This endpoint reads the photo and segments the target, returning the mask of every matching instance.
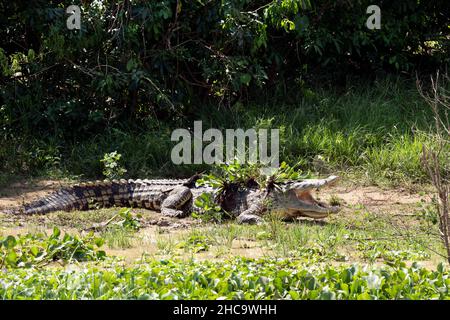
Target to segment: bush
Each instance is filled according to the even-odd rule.
[[[88,133],[98,133],[106,126],[132,118],[139,124],[151,118],[172,122],[191,117],[199,103],[212,102],[231,105],[238,99],[256,97],[264,88],[279,94],[288,86],[297,91],[304,86],[306,80],[323,81],[323,75],[332,75],[334,79],[343,79],[349,73],[370,73],[379,69],[412,72],[424,65],[438,65],[449,61],[447,1],[422,1],[382,2],[382,30],[368,30],[365,25],[369,1],[295,0],[269,1],[255,0],[193,2],[175,0],[153,1],[99,1],[91,2],[38,0],[31,7],[27,1],[1,2],[0,7],[0,42],[1,92],[0,119],[3,139],[7,139],[19,129],[25,133],[75,139]],[[78,3],[82,8],[82,30],[67,30],[65,8]]]

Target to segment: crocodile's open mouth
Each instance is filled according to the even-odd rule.
[[[330,214],[336,213],[340,211],[340,206],[333,206],[317,200],[313,197],[310,191],[302,191],[296,192],[296,197],[298,201],[298,208],[292,208],[296,211],[296,215],[305,216],[316,219],[321,219],[325,218]]]
[[[290,200],[287,206],[287,214],[292,217],[304,216],[316,219],[321,219],[325,218],[330,214],[336,213],[340,211],[340,207],[326,204],[326,203],[316,200],[311,193],[313,189],[318,189],[326,185],[332,184],[339,178],[335,176],[331,176],[325,179],[311,179],[300,182],[293,183],[288,190]]]

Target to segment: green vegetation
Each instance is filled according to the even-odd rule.
[[[169,260],[144,260],[131,268],[113,264],[103,269],[93,266],[87,267],[77,270],[47,270],[37,273],[32,270],[17,270],[0,274],[0,298],[9,299],[224,299],[357,299],[450,299],[450,275],[441,264],[435,271],[429,271],[415,264],[408,268],[402,263],[380,269],[362,268],[357,266],[343,267],[308,267],[302,264],[285,260],[269,260],[234,259],[218,263]]]
[[[303,169],[359,171],[373,182],[424,179],[416,155],[424,140],[418,129],[427,130],[427,112],[410,80],[418,72],[425,73],[444,66],[449,62],[447,0],[382,3],[382,30],[368,30],[365,24],[370,1],[337,2],[332,0],[230,1],[116,1],[102,0],[91,4],[80,1],[50,1],[38,0],[30,8],[28,0],[0,3],[0,184],[4,185],[17,175],[72,176],[87,178],[122,175],[127,171],[128,177],[184,176],[207,168],[192,166],[176,166],[168,162],[171,148],[170,134],[174,128],[190,128],[194,120],[204,120],[205,126],[224,128],[278,127],[284,129],[282,159],[288,163],[303,162]],[[74,4],[82,6],[82,31],[67,30],[64,8]],[[112,156],[114,151],[123,156],[117,173],[104,168],[119,161]],[[402,74],[401,78],[389,79],[392,73]],[[106,154],[110,155],[103,164],[98,161]]]
[[[15,237],[9,236],[1,238],[1,258],[8,272],[0,272],[0,297],[6,299],[281,299],[450,299],[450,274],[439,262],[433,272],[410,260],[428,260],[434,250],[443,250],[438,239],[433,235],[437,230],[436,222],[428,218],[432,214],[429,206],[418,206],[417,214],[423,217],[420,224],[409,224],[402,235],[398,235],[398,227],[405,227],[404,222],[373,213],[357,210],[353,216],[334,219],[326,224],[300,222],[287,225],[273,217],[267,217],[267,223],[257,226],[244,226],[231,223],[211,225],[204,224],[178,236],[160,234],[155,245],[164,259],[145,256],[130,264],[124,264],[120,258],[106,257],[105,252],[95,250],[106,241],[91,235],[81,238],[67,234],[61,239],[59,230],[55,228],[50,238],[38,233]],[[227,256],[240,240],[244,240],[242,247],[251,250],[245,243],[252,241],[265,250],[265,257],[254,259],[239,257],[209,262],[203,260],[202,255],[215,253]],[[130,246],[137,246],[130,239],[136,237],[130,231],[134,229],[130,212],[122,209],[123,224],[114,226],[113,230],[127,231]],[[371,263],[385,261],[384,265],[366,265],[347,262],[359,260]],[[117,238],[113,244],[105,243],[112,249],[122,240]],[[53,262],[51,269],[43,266]],[[108,230],[102,235],[107,239]]]
[[[106,153],[103,158],[99,161],[102,162],[104,166],[103,175],[107,178],[111,180],[120,178],[128,171],[120,165],[120,160],[122,156],[122,155],[117,153],[117,151],[114,151],[110,153]]]
[[[428,184],[430,174],[424,171],[419,157],[424,149],[432,150],[446,135],[437,138],[436,116],[416,88],[416,76],[426,89],[429,73],[447,69],[450,61],[448,0],[382,1],[382,29],[370,31],[366,26],[368,0],[342,1],[326,0],[148,1],[110,0],[88,1],[20,0],[0,2],[0,196],[12,195],[12,182],[37,179],[69,180],[171,177],[188,177],[199,172],[209,172],[200,182],[223,188],[257,182],[267,186],[288,178],[335,174],[343,177],[342,188],[319,192],[315,197],[343,207],[342,212],[320,221],[305,219],[287,223],[268,212],[261,225],[243,226],[224,218],[213,194],[205,194],[195,202],[204,211],[179,221],[144,210],[94,207],[88,212],[53,212],[44,216],[8,216],[0,213],[0,299],[449,299],[450,273],[441,264],[447,258],[438,224],[442,219]],[[178,128],[191,129],[195,120],[202,120],[204,130],[211,128],[280,128],[280,170],[263,182],[256,165],[227,164],[218,168],[205,165],[175,165],[169,160],[172,148],[171,133]],[[81,30],[67,30],[65,8],[76,4],[82,8]],[[433,174],[449,185],[448,152],[442,152]],[[344,199],[351,187],[367,188]]]
[[[251,128],[256,124],[263,127],[280,128],[282,132],[280,144],[281,160],[291,164],[299,163],[301,169],[316,172],[354,172],[369,182],[384,183],[420,182],[425,180],[425,175],[420,165],[419,156],[423,144],[428,138],[420,132],[428,130],[431,114],[410,81],[393,79],[376,82],[374,87],[356,87],[339,94],[321,90],[296,104],[287,105],[280,102],[262,105],[237,105],[226,113],[213,107],[199,107],[194,118],[219,128]],[[104,168],[100,161],[106,153],[115,152],[122,155],[119,166],[127,170],[125,177],[186,176],[209,168],[201,165],[177,166],[168,161],[173,144],[170,140],[170,134],[177,126],[161,123],[156,126],[146,125],[136,132],[127,127],[111,128],[100,134],[82,137],[83,141],[74,143],[57,141],[52,138],[38,141],[32,137],[2,147],[3,164],[11,169],[3,171],[4,183],[8,182],[6,175],[31,174],[57,176],[80,176],[84,178],[102,177]],[[192,126],[192,122],[186,121],[186,126]]]
[[[69,263],[73,261],[86,261],[103,259],[106,253],[95,249],[103,245],[104,240],[100,238],[96,238],[92,235],[81,238],[77,236],[72,236],[66,233],[61,239],[61,233],[58,228],[54,228],[53,233],[48,237],[43,234],[27,234],[23,236],[15,237],[10,235],[4,238],[0,238],[0,268],[24,268],[44,266],[55,261],[61,261],[65,263]]]
[[[134,215],[131,213],[130,209],[121,209],[119,212],[107,221],[108,224],[103,228],[102,236],[110,248],[128,248],[132,247],[132,239],[135,232],[140,229],[141,225],[140,220],[141,216],[140,214]],[[117,221],[116,217],[122,220]]]

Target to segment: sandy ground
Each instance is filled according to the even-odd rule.
[[[45,196],[54,191],[68,184],[61,181],[53,180],[40,180],[38,181],[16,182],[5,188],[0,189],[0,209],[4,209],[10,207],[16,206]]]

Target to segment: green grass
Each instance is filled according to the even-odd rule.
[[[173,255],[175,252],[176,248],[176,244],[174,240],[169,236],[170,237],[158,237],[156,243],[157,248],[160,255]]]
[[[226,221],[222,223],[200,223],[188,224],[190,229],[145,228],[137,232],[121,225],[111,225],[99,234],[110,249],[129,249],[142,250],[170,258],[199,256],[209,259],[215,255],[219,258],[228,254],[252,257],[289,258],[317,263],[321,262],[338,263],[349,261],[373,264],[380,263],[390,263],[395,260],[408,261],[427,261],[431,266],[441,261],[445,252],[439,236],[437,214],[433,203],[419,202],[406,205],[384,205],[380,212],[377,206],[368,208],[357,204],[350,206],[344,204],[343,212],[337,215],[333,215],[323,221],[316,221],[307,219],[286,223],[275,215],[265,215],[265,223],[258,225],[240,225],[233,221]],[[1,225],[5,228],[3,234],[8,235],[8,229],[17,230],[17,225],[22,225],[24,232],[39,233],[54,226],[67,229],[72,233],[74,228],[80,230],[91,227],[96,223],[104,222],[116,215],[119,209],[110,208],[85,212],[56,212],[46,216],[18,217],[13,221],[4,215]],[[155,213],[142,213],[142,224],[155,218]],[[137,210],[130,217],[140,216],[141,211]]]
[[[114,227],[109,227],[102,233],[102,237],[106,240],[105,241],[109,248],[116,249],[114,248],[124,249],[133,247],[133,232],[128,229],[122,227],[116,226],[112,226]]]
[[[357,261],[363,263],[391,263],[396,260],[407,261],[434,261],[444,261],[445,251],[439,237],[435,208],[431,205],[418,204],[417,208],[413,206],[406,209],[405,213],[410,215],[396,215],[385,213],[368,211],[364,207],[351,209],[351,214],[333,216],[324,221],[315,221],[307,219],[289,223],[284,222],[274,215],[265,216],[266,223],[259,225],[238,225],[233,222],[202,227],[199,231],[194,229],[187,237],[192,237],[191,233],[201,235],[213,246],[223,251],[230,250],[235,242],[240,240],[251,241],[256,247],[258,252],[262,251],[264,256],[272,258],[291,258],[308,262],[308,263]]]
[[[204,165],[175,166],[169,161],[171,149],[175,144],[170,141],[171,131],[177,128],[191,127],[194,120],[203,120],[204,128],[234,128],[269,127],[281,129],[281,160],[291,164],[300,163],[302,169],[320,172],[352,172],[371,183],[387,183],[394,184],[425,181],[425,177],[419,162],[419,156],[423,143],[428,141],[425,134],[432,122],[429,110],[417,92],[414,81],[395,78],[375,82],[371,85],[356,85],[338,93],[330,90],[318,89],[288,105],[279,103],[279,99],[269,102],[244,104],[238,103],[230,109],[224,110],[209,106],[199,106],[191,117],[171,124],[154,122],[137,130],[125,125],[120,128],[109,128],[104,133],[80,138],[77,142],[62,141],[55,137],[44,140],[28,137],[11,144],[0,147],[0,156],[4,161],[5,173],[0,176],[0,182],[8,183],[8,174],[38,174],[87,178],[102,177],[102,166],[100,162],[105,153],[117,150],[122,156],[123,163],[129,177],[184,176],[207,169]]]
[[[55,225],[59,226],[72,227],[80,229],[85,229],[91,227],[96,223],[100,223],[108,220],[114,216],[118,211],[116,208],[112,209],[104,208],[106,209],[101,209],[85,211],[69,212],[60,211],[51,213],[46,216],[48,225],[52,226]],[[33,215],[27,218],[30,223],[39,223],[40,216]]]

